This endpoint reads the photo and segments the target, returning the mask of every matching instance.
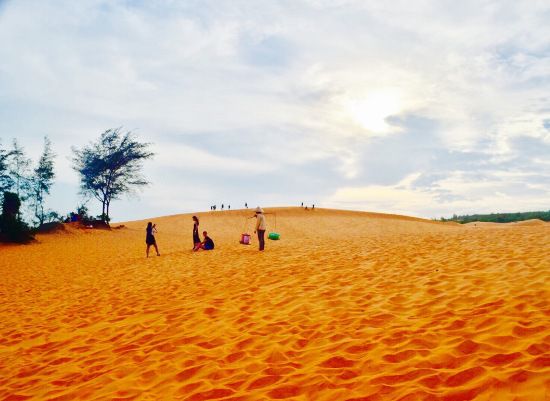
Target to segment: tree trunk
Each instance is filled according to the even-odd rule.
[[[40,209],[40,218],[39,216],[40,226],[42,226],[44,224],[45,216],[43,204],[41,202]]]
[[[38,203],[38,196],[36,193],[35,206],[35,217],[38,218],[39,222],[39,226],[40,225],[43,223],[40,220],[39,214],[38,211],[39,206]]]
[[[102,220],[106,219],[105,218],[105,214],[106,204],[107,201],[106,198],[104,198],[102,204]]]

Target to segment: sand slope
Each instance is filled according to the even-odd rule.
[[[390,215],[323,210],[277,209],[277,231],[281,233],[282,241],[268,241],[265,254],[237,242],[245,224],[243,211],[200,213],[201,229],[209,230],[219,249],[197,254],[190,253],[192,224],[189,214],[155,219],[162,256],[144,259],[145,222],[126,223],[127,228],[110,232],[73,230],[39,237],[39,243],[28,246],[0,246],[0,400],[233,400],[371,400],[484,400],[542,401],[550,399],[550,225],[511,225],[505,230],[493,226],[465,227]],[[274,216],[268,214],[268,224],[273,226]]]

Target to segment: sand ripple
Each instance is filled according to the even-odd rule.
[[[144,223],[129,223],[127,229],[110,232],[75,232],[41,237],[39,245],[0,248],[0,400],[242,400],[397,401],[430,400],[490,400],[541,401],[550,399],[550,225],[540,224],[469,226],[448,225],[391,216],[345,212],[286,209],[277,211],[281,242],[270,242],[264,255],[237,243],[243,223],[243,212],[203,214],[200,227],[210,231],[219,248],[215,252],[191,254],[190,216],[158,218],[161,258],[143,258]]]

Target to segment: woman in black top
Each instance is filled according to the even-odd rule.
[[[199,221],[197,217],[198,216],[193,216],[192,218],[194,222],[193,231],[193,250],[196,250],[197,248],[201,243],[200,237],[199,234]]]
[[[150,246],[153,245],[156,251],[158,257],[160,255],[154,234],[155,233],[157,232],[156,228],[156,224],[152,224],[152,222],[149,222],[146,229],[146,242],[147,246],[146,251],[146,256],[149,257],[149,254]]]

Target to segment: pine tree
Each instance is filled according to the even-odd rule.
[[[51,148],[51,142],[46,136],[44,139],[44,149],[36,167],[30,180],[30,195],[32,202],[33,210],[37,225],[40,226],[44,224],[47,214],[44,209],[44,202],[45,196],[49,194],[55,178],[54,165],[54,159],[55,155]]]
[[[8,159],[9,173],[13,182],[13,189],[21,201],[26,201],[29,190],[29,169],[32,162],[25,156],[24,148],[19,145],[18,141],[14,137],[12,144],[12,149]]]
[[[150,144],[137,142],[131,132],[122,133],[120,128],[106,130],[97,141],[82,149],[72,148],[75,155],[73,159],[75,169],[80,175],[80,184],[82,193],[91,195],[102,203],[102,220],[107,223],[110,221],[110,205],[112,200],[118,199],[121,195],[131,193],[134,189],[149,184],[141,174],[143,161],[150,158],[155,154],[147,150]]]
[[[5,192],[10,190],[13,184],[13,181],[9,173],[9,158],[12,153],[2,148],[2,145],[0,141],[0,201],[2,200]]]

